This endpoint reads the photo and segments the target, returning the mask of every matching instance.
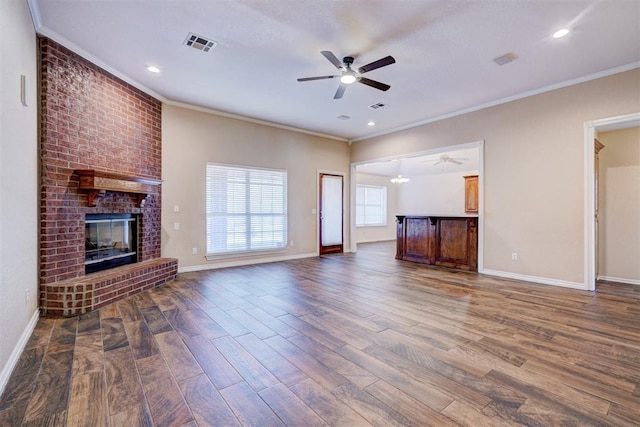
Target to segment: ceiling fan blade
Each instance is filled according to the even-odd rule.
[[[360,77],[358,80],[360,83],[373,87],[382,91],[387,91],[390,87],[389,85],[376,81],[364,77]]]
[[[332,76],[321,76],[313,77],[299,78],[296,80],[300,82],[307,81],[318,80],[325,79],[329,79],[334,78],[339,76],[335,76],[331,75]]]
[[[321,51],[321,54],[335,66],[339,69],[343,70],[345,68],[342,62],[330,51]]]
[[[449,162],[460,165],[464,163],[462,162],[454,159],[450,159]]]
[[[343,95],[347,87],[348,86],[344,84],[340,84],[334,96],[334,99],[338,99],[342,98]]]
[[[361,74],[392,64],[395,63],[395,59],[391,56],[386,57],[370,63],[359,68],[358,71]]]
[[[438,161],[434,163],[434,166],[439,164],[443,162],[443,160],[438,160]]]

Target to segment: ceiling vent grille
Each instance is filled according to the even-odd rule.
[[[375,110],[388,107],[388,105],[387,104],[379,103],[374,103],[376,104],[369,105],[368,108]]]
[[[497,64],[501,66],[509,63],[513,61],[516,57],[515,55],[511,53],[507,53],[507,54],[494,58],[493,61]]]
[[[190,32],[184,42],[184,45],[206,52],[208,52],[215,47],[218,43],[214,41],[198,35]]]

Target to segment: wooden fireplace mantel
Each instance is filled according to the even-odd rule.
[[[162,180],[138,176],[121,174],[91,169],[74,170],[74,174],[79,175],[79,189],[88,191],[88,204],[91,208],[97,206],[98,200],[108,191],[133,193],[137,195],[137,207],[143,207],[146,200],[151,194],[157,194],[157,188],[162,182]]]

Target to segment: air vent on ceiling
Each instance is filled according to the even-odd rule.
[[[518,57],[511,53],[507,53],[507,54],[494,58],[493,60],[496,64],[500,65],[504,65],[511,62]]]
[[[189,33],[187,37],[184,42],[184,45],[206,52],[208,52],[215,47],[218,43],[212,40],[206,38],[202,36],[197,35],[193,33]]]
[[[341,115],[337,117],[338,119],[343,120],[349,120],[350,118],[350,116],[345,115]]]
[[[387,104],[379,103],[374,103],[376,104],[369,105],[368,108],[376,110],[377,109],[385,108],[389,106]]]

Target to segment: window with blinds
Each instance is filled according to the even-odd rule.
[[[272,170],[208,163],[207,167],[206,180],[206,242],[208,255],[230,254],[240,252],[273,250],[287,248],[287,172],[282,170]]]
[[[387,223],[387,199],[386,201],[387,188],[383,186],[356,185],[356,227],[371,226],[385,226]]]

